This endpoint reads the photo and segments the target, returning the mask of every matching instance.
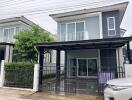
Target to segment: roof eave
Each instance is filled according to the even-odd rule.
[[[122,2],[117,4],[109,5],[104,6],[95,8],[85,9],[78,10],[65,12],[63,13],[52,14],[50,15],[53,19],[57,21],[59,18],[71,16],[78,14],[88,13],[99,12],[104,12],[108,11],[119,10],[123,11],[122,15],[120,19],[122,21],[124,15],[129,2],[130,1],[125,1],[127,2]]]
[[[14,46],[16,44],[4,42],[0,42],[0,45],[7,45]]]
[[[30,26],[32,26],[34,23],[35,25],[35,23],[27,19],[26,17],[22,16],[21,17],[17,17],[11,18],[2,19],[0,20],[0,24],[8,23],[11,22],[15,22],[19,21],[24,23]]]

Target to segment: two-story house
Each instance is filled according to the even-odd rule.
[[[29,20],[23,16],[21,17],[17,17],[4,19],[0,20],[0,63],[1,61],[1,60],[5,60],[7,62],[11,62],[13,58],[13,53],[14,41],[15,43],[13,36],[14,38],[14,35],[18,34],[21,30],[29,28],[31,28],[32,25],[35,24],[35,23]],[[52,51],[50,53],[46,53],[45,56],[46,60],[45,58],[45,63],[54,63],[55,61],[54,62],[54,57],[51,57],[56,53]]]
[[[14,39],[13,40],[14,35],[15,35],[21,30],[23,29],[30,28],[33,23],[33,22],[29,20],[23,16],[21,17],[17,17],[4,19],[0,20],[0,61],[3,60],[7,61],[5,62],[10,62],[12,61],[13,49],[14,43],[13,45]]]
[[[23,29],[30,28],[34,23],[23,16],[21,17],[17,17],[4,19],[0,20],[0,61],[3,60],[5,60],[7,62],[11,62],[12,60],[13,54],[14,38],[13,39],[14,35],[15,35]]]
[[[87,93],[87,94],[100,92],[99,91],[99,85],[104,84],[109,80],[111,79],[125,77],[124,70],[124,60],[122,51],[122,47],[127,44],[127,52],[129,63],[132,63],[131,59],[130,58],[130,50],[129,43],[132,39],[132,37],[121,37],[122,35],[120,32],[120,25],[122,21],[125,12],[128,4],[128,0],[104,0],[104,1],[96,3],[96,4],[93,3],[88,5],[84,10],[84,8],[79,10],[60,13],[49,15],[57,22],[58,26],[58,32],[57,36],[58,38],[58,42],[50,43],[40,43],[35,46],[39,51],[41,55],[45,49],[52,49],[57,51],[56,70],[56,79],[58,83],[61,82],[61,85],[57,86],[56,87],[56,88],[60,87],[59,91],[64,90],[62,91],[74,91],[78,93]],[[61,78],[60,80],[61,74],[60,59],[60,53],[61,51],[65,51],[65,62],[64,77],[65,75],[64,81],[64,85],[62,85]],[[39,61],[41,68],[40,68],[42,71],[44,65],[43,64],[43,56],[39,55]],[[42,86],[43,85],[42,80],[42,72],[40,72],[40,86]],[[60,86],[64,86],[64,89],[61,88],[63,87]]]

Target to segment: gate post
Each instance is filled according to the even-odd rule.
[[[60,83],[61,72],[60,59],[60,50],[57,50],[56,55],[56,92],[58,92],[59,91]]]
[[[34,75],[33,88],[34,93],[35,92],[39,91],[39,74],[40,68],[39,64],[35,64],[34,67]]]
[[[4,65],[5,61],[3,59],[1,62],[1,71],[0,75],[1,73],[0,78],[0,87],[3,87],[4,86],[5,78],[5,66]]]
[[[60,63],[60,50],[57,50],[56,61],[56,78],[59,82],[60,80],[60,69],[61,71],[60,66],[61,68]]]
[[[40,49],[39,56],[39,67],[40,65],[39,70],[39,91],[41,91],[43,83],[43,69],[44,57],[44,50],[42,49]]]

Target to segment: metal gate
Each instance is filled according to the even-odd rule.
[[[103,70],[100,72],[98,72],[98,77],[96,78],[80,78],[76,77],[72,78],[67,78],[65,74],[65,69],[62,65],[61,67],[60,74],[60,80],[57,80],[56,75],[57,71],[56,73],[56,66],[44,66],[43,69],[43,77],[42,82],[43,80],[42,86],[42,90],[45,91],[52,91],[57,92],[72,93],[83,94],[94,95],[98,95],[103,94],[104,87],[107,81],[112,79],[119,78],[124,78],[125,76],[125,72],[123,67],[118,67],[116,70],[112,69],[107,70]]]
[[[65,77],[65,70],[63,69],[65,69],[62,65],[61,67],[61,71],[60,71],[61,73],[60,80],[57,80],[56,77],[56,66],[44,66],[43,69],[43,77],[42,81],[43,81],[42,87],[42,91],[51,91],[59,93],[58,92],[70,93],[85,94],[98,95],[98,80],[96,79],[76,78],[78,77],[73,78],[69,78]]]
[[[63,80],[64,82],[64,68],[65,67],[61,66],[61,77],[59,82],[56,78],[56,66],[52,65],[46,65],[48,66],[44,66],[43,69],[43,78],[42,82],[43,82],[42,86],[42,90],[47,91],[60,91],[58,89],[62,90],[60,89],[60,85],[62,85]]]

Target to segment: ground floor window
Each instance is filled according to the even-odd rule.
[[[69,73],[71,77],[72,76],[84,77],[91,76],[97,76],[97,59],[70,59],[69,69],[71,69],[69,71],[71,72]]]

